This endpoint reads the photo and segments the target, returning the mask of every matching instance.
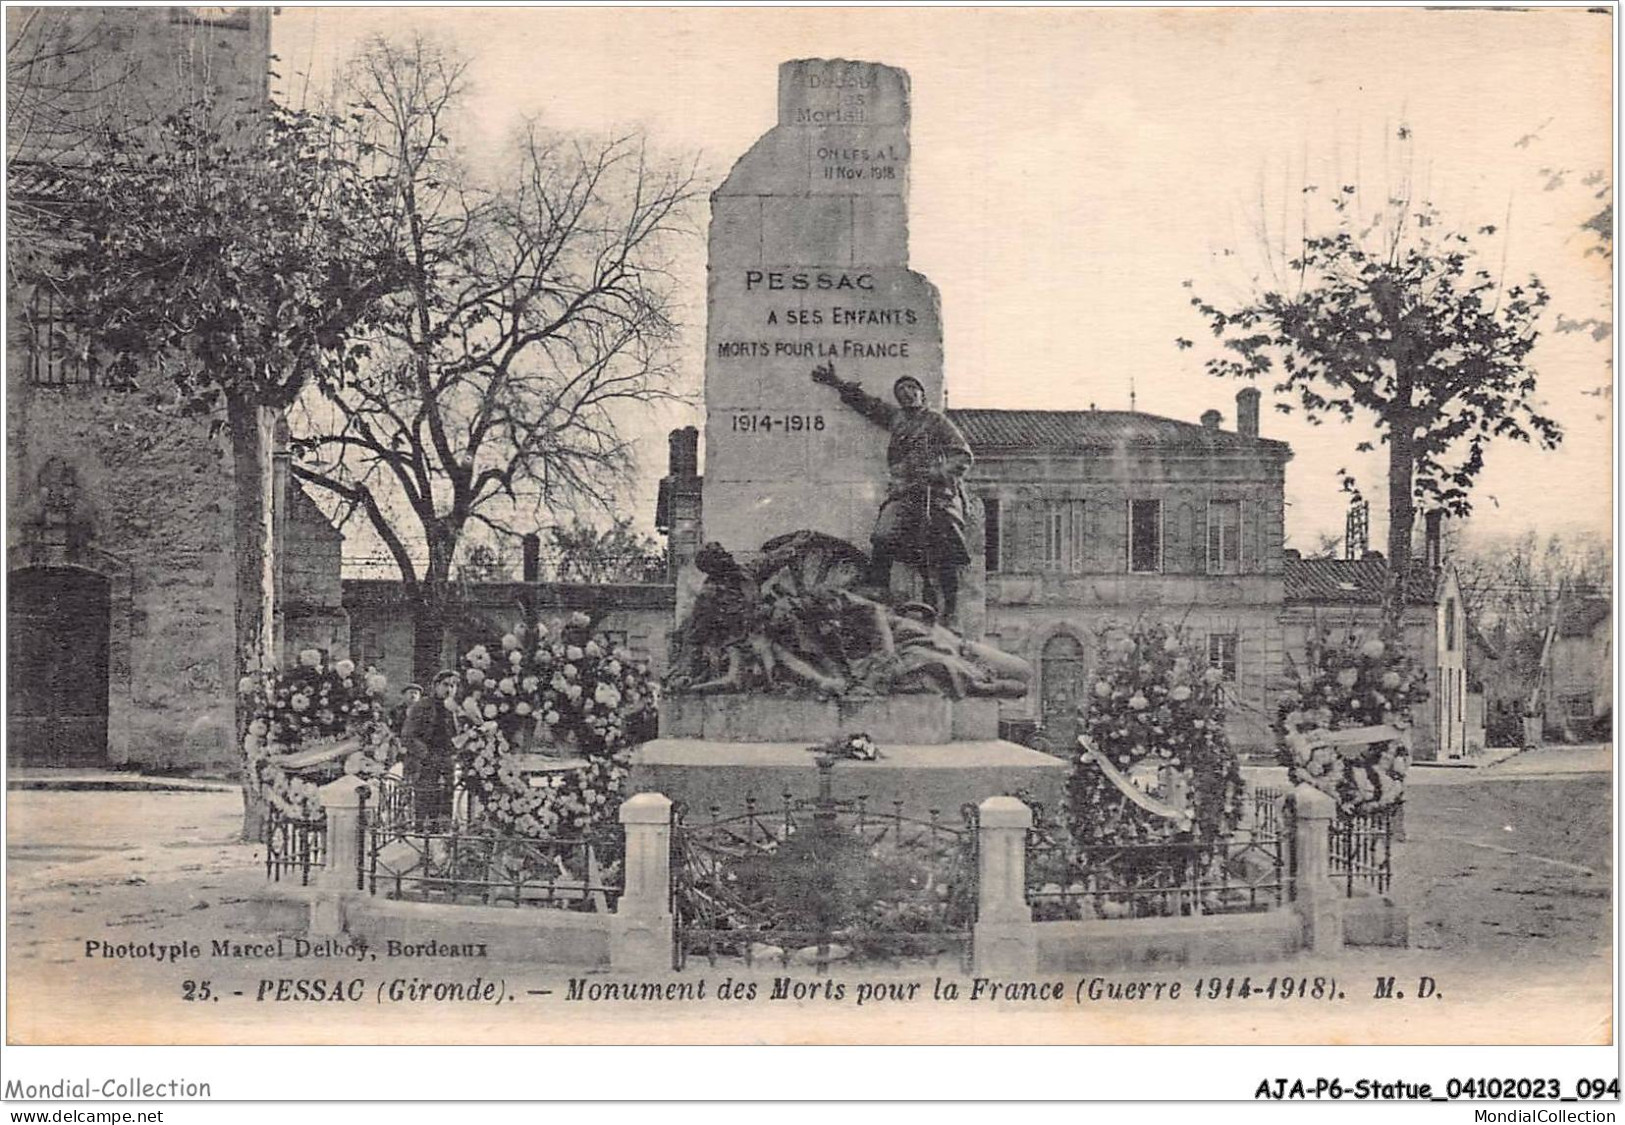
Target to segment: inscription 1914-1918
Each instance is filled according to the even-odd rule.
[[[793,414],[779,415],[744,411],[731,415],[731,432],[755,434],[765,436],[824,431],[826,427],[825,417],[821,414]]]

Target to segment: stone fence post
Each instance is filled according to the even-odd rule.
[[[1025,891],[1026,836],[1033,823],[1032,809],[1015,797],[997,796],[982,801],[978,811],[978,915],[974,930],[974,966],[977,973],[999,972],[1004,973],[1031,972],[1037,969],[1037,934]]]
[[[333,936],[344,932],[347,902],[357,893],[357,873],[361,859],[360,850],[361,791],[368,787],[364,779],[346,774],[317,790],[326,813],[326,849],[325,864],[318,876],[311,907],[310,928],[312,935]]]
[[[668,969],[672,966],[673,918],[671,911],[671,839],[672,801],[660,793],[641,793],[622,803],[619,816],[625,835],[625,886],[612,919],[610,959],[612,969],[644,971]]]
[[[1300,784],[1291,792],[1292,824],[1296,877],[1295,908],[1302,923],[1305,948],[1317,954],[1333,954],[1343,949],[1342,913],[1343,898],[1331,877],[1329,833],[1337,811],[1336,801],[1313,785]]]

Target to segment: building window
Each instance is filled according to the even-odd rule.
[[[987,573],[999,573],[1002,569],[1002,533],[1000,500],[994,497],[984,498],[984,545],[985,567]]]
[[[1240,574],[1241,514],[1240,500],[1216,500],[1209,503],[1207,530],[1207,569],[1210,574]]]
[[[1043,512],[1044,544],[1043,562],[1046,569],[1058,570],[1063,568],[1066,542],[1066,512],[1061,504],[1052,502],[1045,505]]]
[[[1234,633],[1210,634],[1208,638],[1208,657],[1210,666],[1219,669],[1224,683],[1234,683],[1237,678],[1237,663],[1239,644],[1239,635]]]
[[[1038,518],[1042,534],[1038,566],[1043,570],[1079,573],[1085,569],[1085,549],[1087,541],[1084,504],[1083,500],[1051,500],[1041,502],[1032,509]]]
[[[26,379],[34,386],[60,386],[85,385],[93,382],[92,367],[86,358],[75,334],[58,319],[56,302],[52,294],[36,292],[29,303],[25,317]]]
[[[1559,698],[1564,712],[1567,717],[1576,719],[1583,718],[1591,718],[1593,714],[1593,698],[1591,693],[1578,693],[1574,694],[1565,694]]]
[[[1162,535],[1161,504],[1160,500],[1131,500],[1129,514],[1129,570],[1134,573],[1159,573],[1162,569]]]
[[[1445,615],[1446,649],[1449,653],[1457,650],[1457,618],[1456,609],[1457,603],[1455,598],[1446,599]]]

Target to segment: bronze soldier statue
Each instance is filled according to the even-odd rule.
[[[866,393],[857,382],[840,381],[831,362],[811,371],[813,381],[837,388],[844,403],[889,431],[887,491],[872,536],[872,551],[866,583],[889,600],[890,572],[893,561],[916,567],[923,578],[926,600],[936,604],[940,592],[940,621],[956,626],[960,568],[971,561],[965,538],[966,505],[961,482],[974,461],[968,443],[959,430],[943,414],[925,407],[923,385],[911,375],[898,379],[893,388],[896,406]]]

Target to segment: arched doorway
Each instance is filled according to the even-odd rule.
[[[1080,729],[1079,707],[1085,702],[1086,654],[1083,645],[1071,634],[1062,632],[1050,637],[1044,644],[1040,658],[1041,690],[1041,721],[1051,747],[1063,753],[1072,749]]]
[[[105,764],[108,758],[109,640],[110,582],[98,573],[72,567],[33,567],[8,574],[7,755],[11,765],[55,766]]]

